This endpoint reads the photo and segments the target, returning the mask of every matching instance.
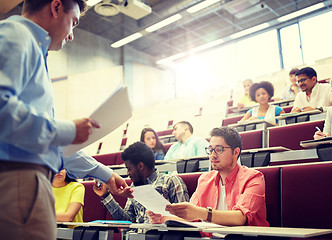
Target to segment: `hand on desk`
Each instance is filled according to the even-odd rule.
[[[320,131],[316,131],[314,135],[314,139],[316,140],[321,139],[326,137],[330,137],[330,135],[322,132]]]

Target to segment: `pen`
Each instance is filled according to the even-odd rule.
[[[320,128],[316,126],[315,129],[316,127],[317,131],[320,131],[321,132]]]

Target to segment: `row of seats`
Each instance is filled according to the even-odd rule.
[[[267,219],[271,227],[326,228],[332,228],[332,223],[331,219],[332,213],[332,193],[331,189],[332,177],[332,162],[327,162],[323,163],[318,163],[302,164],[256,168],[264,174],[266,185],[266,197]],[[96,220],[111,219],[111,217],[100,202],[100,198],[92,191],[93,182],[89,181],[83,183],[85,187],[85,199],[83,220],[86,222]],[[190,197],[196,189],[198,179],[201,173],[178,174],[187,185]],[[115,196],[115,199],[123,208],[127,199],[121,197]],[[131,182],[128,178],[126,183],[131,184]]]

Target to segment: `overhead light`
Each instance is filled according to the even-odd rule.
[[[259,25],[258,25],[254,27],[241,31],[233,34],[229,36],[229,38],[234,39],[242,37],[250,34],[261,30],[266,28],[270,26],[270,24],[268,23],[264,23]]]
[[[172,23],[177,21],[183,17],[179,14],[176,14],[159,22],[151,26],[146,28],[145,31],[150,32],[152,32],[168,25]]]
[[[200,46],[196,47],[191,50],[190,49],[190,53],[196,53],[200,51],[208,49],[221,44],[225,41],[222,39],[217,39],[217,40],[210,42]]]
[[[118,41],[112,44],[111,43],[111,47],[116,48],[120,47],[139,38],[143,36],[141,33],[135,33]]]
[[[98,3],[102,1],[103,0],[88,0],[86,3],[87,5],[91,7]]]
[[[159,64],[164,64],[168,62],[170,62],[183,57],[185,56],[185,53],[178,53],[178,54],[162,59],[157,61],[156,63]]]
[[[319,3],[311,6],[297,11],[286,15],[278,18],[277,21],[282,22],[289,21],[287,20],[293,19],[308,13],[319,9],[325,7],[325,4],[323,3]]]
[[[221,1],[219,0],[206,0],[202,2],[193,6],[193,7],[188,8],[186,11],[190,13],[194,13],[199,11],[209,6],[210,6],[215,3]]]

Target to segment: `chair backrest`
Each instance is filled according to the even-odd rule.
[[[240,115],[238,116],[226,118],[225,117],[222,121],[222,126],[227,126],[231,124],[235,124],[236,123],[243,118],[244,115]]]
[[[81,183],[85,186],[85,193],[83,211],[83,220],[84,222],[88,222],[96,220],[101,220],[105,219],[106,215],[106,210],[101,202],[101,198],[96,194],[94,192],[92,186],[93,188],[94,181],[85,181]]]
[[[97,155],[92,157],[94,158],[99,162],[105,165],[114,165],[116,161],[116,158],[118,153],[108,153],[110,154]]]
[[[280,180],[280,168],[278,167],[273,167],[269,168],[261,168],[256,170],[258,170],[264,174],[265,182],[265,190],[266,202],[267,216],[267,220],[269,223],[271,227],[280,227],[281,225],[281,200],[280,193],[281,189]]]
[[[268,131],[269,147],[282,146],[293,150],[297,150],[304,149],[300,145],[300,141],[309,140],[313,139],[313,136],[316,130],[317,131],[315,127],[317,126],[321,129],[323,129],[324,121],[320,120],[321,121],[306,122],[288,125],[273,127],[269,128]]]
[[[202,173],[200,172],[194,172],[196,173],[191,173],[179,174],[178,176],[182,178],[182,179],[186,185],[188,190],[188,191],[190,198],[195,191],[197,186],[198,180]]]
[[[262,148],[262,130],[253,130],[255,131],[241,132],[240,131],[240,135],[242,140],[242,148],[243,150],[250,149]]]
[[[281,173],[282,188],[281,192],[282,202],[282,223],[283,227],[319,228],[332,228],[332,222],[331,218],[332,214],[332,192],[331,188],[332,184],[332,162],[327,163],[323,163],[304,165],[300,165],[286,166],[282,168]]]

